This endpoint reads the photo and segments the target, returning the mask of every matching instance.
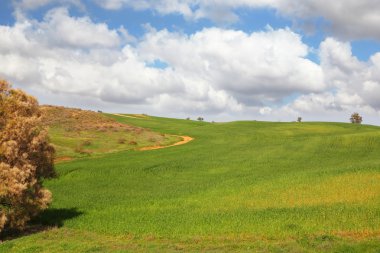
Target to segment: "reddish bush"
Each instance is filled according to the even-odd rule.
[[[54,149],[48,142],[47,132],[40,126],[40,112],[38,103],[36,99],[19,90],[12,89],[8,83],[0,80],[0,187],[0,232],[9,229],[23,229],[30,218],[47,208],[51,200],[51,193],[42,187],[42,179],[54,176],[53,161]]]

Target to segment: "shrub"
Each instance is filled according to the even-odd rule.
[[[54,177],[55,174],[53,164],[54,148],[49,144],[46,130],[41,127],[40,111],[38,103],[36,99],[19,90],[12,89],[10,85],[5,81],[0,81],[0,188],[0,232],[16,229],[23,229],[29,220],[43,210],[46,209],[51,201],[51,193],[46,189],[42,187],[42,182],[44,178]]]
[[[85,141],[84,141],[79,144],[75,147],[74,152],[84,155],[90,155],[92,152],[89,150],[87,150],[83,147],[88,146],[89,146],[93,143],[91,141],[87,140]]]
[[[82,146],[89,146],[93,143],[89,140],[86,140],[82,142]]]
[[[130,141],[129,144],[132,145],[137,145],[137,142],[135,141]]]
[[[125,144],[126,140],[125,138],[119,138],[118,143],[121,144]]]
[[[91,151],[87,150],[86,151],[83,147],[83,145],[78,145],[74,150],[75,152],[83,155],[90,155],[91,153]]]
[[[135,131],[135,133],[139,135],[143,133],[144,131],[145,130],[141,128],[137,128]]]

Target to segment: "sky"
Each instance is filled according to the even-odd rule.
[[[202,116],[207,121],[262,120],[287,122],[302,117],[304,121],[329,121],[348,122],[351,114],[357,112],[363,116],[363,123],[380,125],[380,28],[380,0],[195,0],[0,0],[0,78],[8,80],[16,88],[20,88],[35,96],[41,104],[61,105],[108,112],[141,113],[160,116],[182,118]]]

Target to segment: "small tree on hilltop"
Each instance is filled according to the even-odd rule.
[[[298,117],[297,120],[297,122],[300,122],[298,123],[302,122],[302,117]]]
[[[198,117],[197,120],[200,121],[204,121],[204,118],[202,117]]]
[[[42,187],[42,179],[54,176],[53,161],[54,149],[48,142],[47,132],[40,125],[40,112],[38,103],[36,99],[19,90],[12,89],[6,81],[0,80],[0,192],[0,233],[10,229],[23,229],[29,220],[43,210],[46,209],[51,201],[51,193]]]
[[[351,123],[356,124],[361,124],[362,122],[362,117],[358,114],[360,113],[356,113],[356,112],[352,114],[350,119]]]

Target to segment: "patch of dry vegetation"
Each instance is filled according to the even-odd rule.
[[[56,162],[67,161],[76,158],[85,157],[117,151],[123,150],[136,149],[138,150],[143,147],[160,145],[161,146],[169,145],[181,139],[179,137],[167,135],[155,132],[148,129],[121,123],[103,113],[79,109],[45,105],[41,106],[42,116],[42,122],[44,126],[48,127],[50,136],[57,151]]]
[[[144,129],[120,123],[104,115],[104,114],[92,111],[73,108],[69,108],[57,106],[43,105],[45,106],[41,106],[42,118],[42,122],[45,126],[56,127],[62,127],[66,131],[70,132],[87,131],[96,131],[107,132],[111,131],[115,132],[120,131],[125,131],[140,132]]]

